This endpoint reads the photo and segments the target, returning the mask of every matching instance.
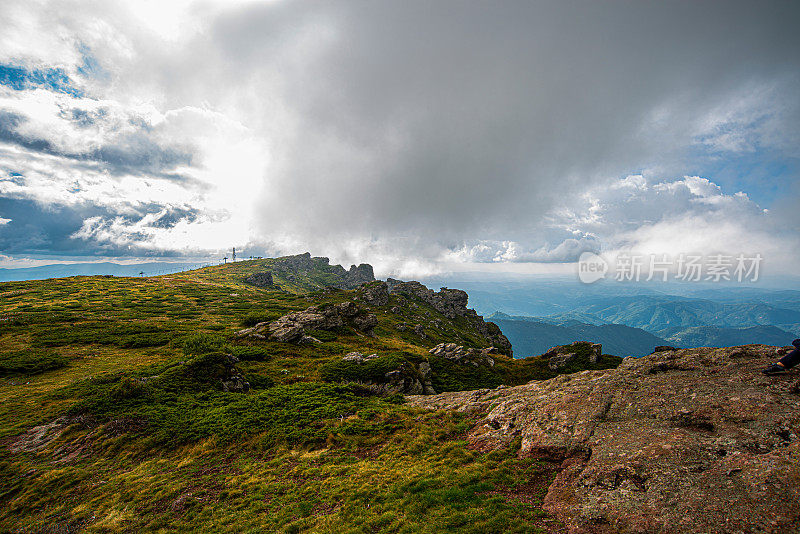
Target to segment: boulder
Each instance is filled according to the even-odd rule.
[[[470,448],[486,451],[502,448],[520,440],[519,456],[539,457],[560,463],[561,469],[546,494],[544,509],[565,523],[570,533],[608,533],[623,532],[662,533],[795,532],[800,518],[800,396],[794,389],[797,378],[790,375],[766,377],[760,371],[774,360],[775,347],[751,345],[741,347],[684,349],[625,359],[617,369],[586,371],[514,387],[407,397],[408,405],[432,409],[448,408],[473,413],[488,413],[467,435]]]
[[[548,367],[552,370],[556,370],[564,367],[576,359],[577,355],[576,353],[565,353],[561,354],[557,354],[549,358]]]
[[[585,341],[579,341],[566,345],[556,346],[551,348],[541,356],[549,359],[548,365],[551,370],[556,370],[565,366],[581,356],[585,356],[589,363],[597,363],[602,355],[602,345]]]
[[[436,393],[432,384],[432,371],[428,362],[423,362],[416,364],[409,362],[405,362],[396,368],[385,373],[381,379],[361,380],[359,384],[378,394],[384,395],[395,394],[428,395]],[[379,358],[378,354],[365,355],[359,352],[352,352],[345,355],[341,361],[362,365]]]
[[[493,368],[495,361],[489,354],[497,354],[497,350],[494,346],[482,349],[472,348],[467,348],[463,346],[459,346],[454,343],[441,343],[430,349],[429,353],[435,356],[437,356],[463,364],[467,364],[477,366],[485,364]]]
[[[350,352],[343,357],[342,360],[350,362],[361,363],[378,358],[377,354],[366,355],[366,356],[359,352]]]

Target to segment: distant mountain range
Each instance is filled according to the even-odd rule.
[[[713,326],[725,328],[742,328],[754,326],[777,326],[784,330],[800,330],[800,311],[776,306],[762,301],[732,301],[723,302],[701,299],[670,296],[623,296],[625,297],[606,298],[584,305],[576,307],[567,314],[559,314],[563,318],[569,317],[594,323],[606,323],[623,324],[643,329],[661,336],[671,335],[673,329],[680,327]]]
[[[542,354],[552,347],[582,340],[603,344],[603,353],[621,356],[641,356],[652,352],[654,347],[669,344],[667,341],[642,329],[616,324],[593,325],[574,321],[566,321],[562,323],[547,322],[542,318],[506,315],[498,312],[488,318],[497,324],[512,343],[516,357],[528,357]]]
[[[797,336],[774,326],[757,326],[741,328],[722,328],[710,326],[700,326],[677,329],[673,333],[666,337],[670,345],[689,348],[694,347],[726,347],[757,343],[769,345],[784,346],[788,345]]]
[[[788,345],[793,338],[793,334],[774,326],[758,326],[739,328],[727,328],[711,326],[677,327],[663,330],[665,335],[659,336],[644,329],[618,324],[591,324],[564,317],[546,317],[512,316],[498,312],[488,317],[499,326],[511,342],[518,357],[524,357],[543,354],[551,347],[584,340],[603,344],[603,353],[621,356],[641,356],[651,353],[656,346],[664,345],[686,348],[710,346],[715,347],[725,347],[755,343],[781,346]]]
[[[800,291],[788,288],[798,287],[798,279],[780,280],[782,286],[750,286],[730,284],[654,283],[633,284],[605,283],[586,285],[566,277],[556,279],[509,277],[505,278],[469,276],[457,279],[426,280],[429,285],[443,285],[469,290],[471,305],[481,314],[493,316],[514,345],[515,353],[521,355],[540,354],[551,346],[584,339],[603,343],[605,352],[622,356],[648,354],[657,343],[681,347],[715,346],[722,347],[753,343],[785,345],[800,336]]]

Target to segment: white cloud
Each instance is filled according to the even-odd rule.
[[[665,254],[676,258],[680,253],[725,254],[762,254],[772,272],[791,272],[795,263],[800,240],[795,228],[783,218],[763,209],[742,192],[726,194],[718,184],[694,175],[675,180],[659,180],[652,177],[643,183],[637,177],[636,196],[630,195],[630,178],[613,181],[606,187],[599,187],[589,192],[583,202],[558,212],[551,220],[552,224],[567,229],[578,230],[597,236],[607,254],[614,256],[622,251],[637,254]],[[586,211],[593,212],[591,217],[583,216]]]

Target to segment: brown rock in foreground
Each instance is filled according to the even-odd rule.
[[[759,344],[721,349],[703,348],[662,352],[639,358],[626,358],[618,369],[577,373],[515,387],[408,397],[409,404],[427,408],[445,408],[489,413],[472,431],[468,438],[472,447],[490,451],[521,437],[520,455],[539,455],[562,460],[562,469],[547,493],[544,508],[567,524],[571,533],[614,532],[672,533],[799,532],[800,516],[800,396],[792,388],[798,373],[774,377],[762,376],[761,369],[775,359],[776,348]]]

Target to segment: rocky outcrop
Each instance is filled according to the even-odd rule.
[[[328,257],[313,257],[308,253],[274,259],[270,267],[272,271],[290,282],[300,282],[305,275],[317,274],[325,276],[325,284],[340,289],[356,289],[361,285],[375,280],[372,266],[368,264],[352,265],[349,270],[345,270],[341,265],[331,265]]]
[[[246,392],[250,390],[250,384],[242,376],[236,365],[240,360],[231,354],[225,355],[225,376],[221,377],[220,380],[222,390],[226,392]]]
[[[273,278],[271,273],[266,271],[254,273],[244,278],[244,282],[250,285],[258,287],[273,287]]]
[[[357,266],[352,264],[350,268],[343,276],[342,289],[355,289],[364,284],[375,280],[373,268],[370,264],[360,264]]]
[[[342,361],[360,363],[371,360],[375,359],[379,356],[376,353],[368,355],[364,355],[359,352],[352,352],[345,355],[342,359]]]
[[[417,365],[410,362],[405,362],[396,368],[386,372],[379,379],[363,380],[357,380],[356,382],[374,392],[381,395],[399,394],[416,395],[429,395],[436,394],[432,382],[432,371],[428,362],[422,362]],[[364,355],[359,352],[350,352],[343,357],[342,361],[361,365],[366,364],[379,358],[378,354]]]
[[[513,352],[511,344],[497,325],[491,322],[487,322],[472,309],[467,308],[468,294],[461,290],[442,287],[438,293],[415,281],[404,282],[392,278],[387,278],[387,284],[390,294],[405,295],[422,301],[429,305],[449,319],[464,317],[494,346],[501,352],[510,356]],[[418,334],[424,335],[424,331]]]
[[[549,359],[548,366],[552,370],[557,370],[565,367],[582,356],[590,363],[597,363],[602,356],[602,344],[594,343],[583,341],[578,341],[568,345],[554,346],[541,356]]]
[[[498,353],[496,347],[490,347],[482,349],[472,348],[467,348],[463,346],[458,346],[454,343],[440,343],[429,351],[430,354],[463,364],[478,366],[484,364],[493,367],[496,361],[489,355]]]
[[[721,349],[707,348],[666,351],[639,358],[626,358],[618,368],[604,371],[586,371],[520,386],[407,398],[409,404],[420,407],[488,413],[468,434],[470,447],[481,450],[498,449],[521,439],[520,455],[541,457],[561,462],[561,470],[545,496],[545,509],[566,523],[571,533],[611,533],[620,532],[661,533],[795,532],[800,520],[800,396],[792,388],[797,376],[764,377],[760,370],[775,359],[776,347],[753,345]]]
[[[477,315],[475,311],[467,308],[468,294],[461,290],[455,289],[441,288],[440,292],[435,292],[417,281],[411,281],[405,282],[388,278],[387,283],[390,292],[392,293],[409,295],[422,300],[447,317],[453,319],[460,316]]]
[[[387,283],[382,281],[376,281],[362,285],[357,292],[356,299],[370,306],[383,306],[388,304],[390,298]]]
[[[332,330],[339,327],[348,326],[368,335],[372,335],[374,329],[377,324],[377,317],[373,314],[367,313],[353,302],[344,302],[336,305],[328,305],[312,306],[302,311],[292,312],[281,317],[275,321],[258,323],[254,327],[241,330],[236,335],[243,337],[252,337],[260,339],[270,339],[282,342],[294,342],[305,343],[314,342],[314,338],[305,334],[310,330]]]
[[[429,364],[423,362],[418,366],[416,374],[407,372],[403,369],[397,369],[386,373],[382,382],[372,382],[364,384],[379,394],[396,394],[423,395],[436,394],[431,381]]]

